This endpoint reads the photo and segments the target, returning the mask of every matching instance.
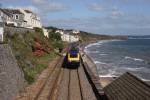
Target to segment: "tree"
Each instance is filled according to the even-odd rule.
[[[61,41],[61,34],[59,33],[49,32],[49,38],[55,41]]]

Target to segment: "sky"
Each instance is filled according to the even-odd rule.
[[[43,26],[54,26],[59,28],[70,29],[75,29],[94,33],[99,34],[120,35],[150,35],[150,0],[0,0],[0,3],[1,7],[6,8],[22,8],[31,10],[35,12],[40,16]]]

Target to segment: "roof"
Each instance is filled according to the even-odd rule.
[[[11,17],[11,14],[5,10],[1,8],[0,9],[0,10],[8,16]]]
[[[150,100],[150,86],[142,81],[142,80],[139,79],[133,75],[127,72],[127,73],[124,74],[115,80],[110,84],[104,88],[104,91],[107,96],[109,100]]]
[[[32,11],[28,10],[23,10],[27,13],[34,13]]]
[[[20,13],[22,12],[18,9],[2,9],[3,12],[10,15],[11,14],[22,14],[24,13]]]

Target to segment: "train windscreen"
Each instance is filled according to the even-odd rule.
[[[70,54],[71,59],[72,58],[75,58],[79,55],[75,54]]]

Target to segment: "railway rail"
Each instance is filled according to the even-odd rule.
[[[63,61],[63,57],[61,57],[58,61],[58,62],[52,70],[51,74],[49,75],[47,80],[43,86],[35,97],[34,100],[53,100],[51,99],[55,97],[53,96],[55,92],[55,89],[60,81],[62,72],[61,66]]]
[[[79,67],[75,69],[74,69],[67,67],[64,68],[64,72],[62,81],[60,86],[59,87],[59,91],[58,95],[59,93],[57,100],[97,100],[96,96],[93,91],[92,87],[88,81],[88,80],[84,71],[83,65],[81,63],[80,67]]]

